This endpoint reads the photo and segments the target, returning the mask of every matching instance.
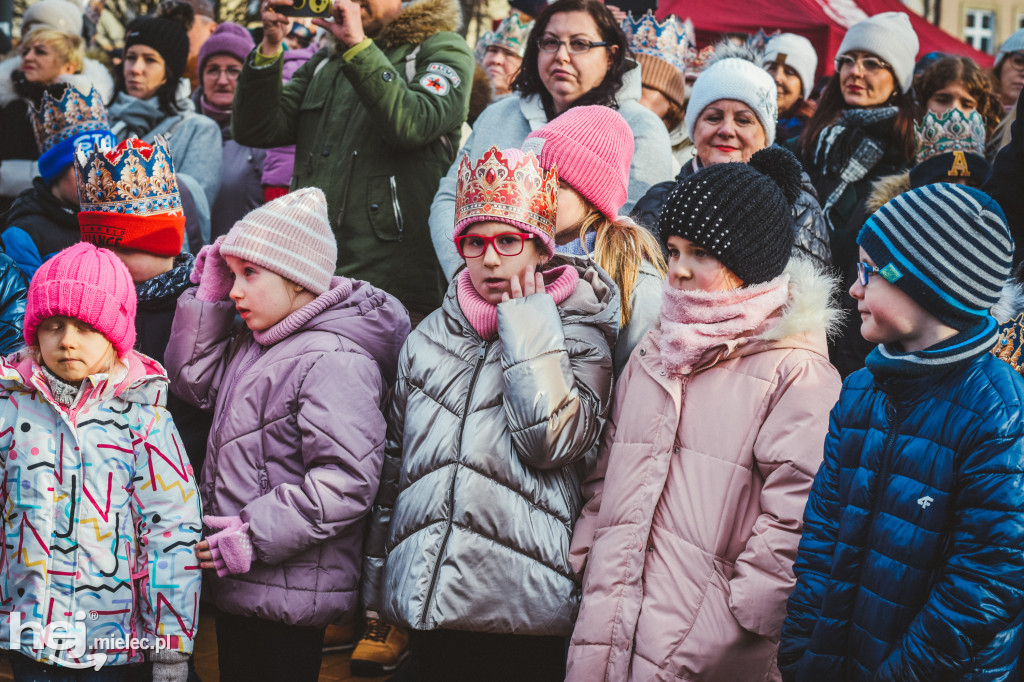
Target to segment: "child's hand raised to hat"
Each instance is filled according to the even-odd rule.
[[[220,237],[215,243],[202,248],[197,257],[191,277],[191,281],[200,283],[195,297],[200,301],[211,302],[223,301],[228,298],[234,282],[234,276],[220,252],[220,247],[224,237]]]
[[[506,292],[502,294],[502,303],[512,299],[521,298],[537,293],[545,293],[545,285],[543,277],[543,273],[536,271],[534,266],[530,266],[525,273],[521,285],[518,277],[513,277],[510,281],[510,292]]]

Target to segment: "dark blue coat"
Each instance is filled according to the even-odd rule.
[[[881,376],[876,379],[867,368],[848,377],[831,417],[824,458],[806,506],[804,533],[794,567],[798,580],[789,602],[778,659],[784,680],[839,682],[849,680],[972,680],[1016,680],[1024,604],[1024,381],[1009,365],[988,354],[918,377]]]

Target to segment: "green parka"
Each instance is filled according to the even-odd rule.
[[[427,222],[431,201],[458,148],[462,123],[466,120],[474,67],[473,55],[464,39],[455,33],[460,20],[457,0],[422,0],[407,7],[361,50],[325,49],[317,53],[283,85],[281,57],[265,67],[255,67],[250,55],[237,84],[232,119],[233,136],[240,144],[262,148],[296,144],[292,189],[316,185],[324,191],[338,246],[337,274],[366,280],[396,296],[410,310],[426,314],[440,306],[446,286],[432,243]]]

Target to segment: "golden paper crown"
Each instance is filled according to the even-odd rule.
[[[1024,349],[1022,342],[1024,338],[1024,312],[1000,327],[1000,337],[995,346],[991,350],[991,354],[1008,363],[1018,373],[1024,375],[1024,365],[1021,361],[1021,354]]]
[[[534,153],[513,149],[501,151],[493,145],[472,168],[468,157],[464,157],[459,167],[456,203],[456,219],[455,234],[459,234],[468,223],[489,219],[520,225],[529,231],[554,239],[557,202],[558,177],[555,167],[545,173]]]
[[[40,153],[44,153],[62,141],[80,136],[85,133],[104,132],[110,139],[108,113],[96,88],[90,86],[89,93],[83,93],[69,85],[65,89],[59,98],[53,96],[49,90],[44,91],[38,109],[33,105],[29,105],[29,116]]]
[[[182,209],[177,183],[166,142],[161,136],[157,136],[152,145],[138,139],[125,139],[112,151],[93,150],[86,158],[79,154],[75,159],[81,208],[82,212],[100,212],[139,216],[148,216],[165,213],[180,214]]]

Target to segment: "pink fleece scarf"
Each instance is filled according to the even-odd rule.
[[[665,283],[661,311],[661,345],[664,364],[669,373],[676,376],[689,374],[706,351],[717,345],[723,345],[746,336],[763,325],[767,319],[787,302],[789,294],[789,275],[785,274],[766,283],[724,291],[678,290]]]
[[[457,296],[460,307],[475,331],[485,340],[492,340],[497,334],[497,306],[484,299],[474,287],[467,268],[458,275]],[[574,292],[579,280],[578,272],[571,265],[564,265],[544,272],[545,292],[551,296],[558,306]]]

